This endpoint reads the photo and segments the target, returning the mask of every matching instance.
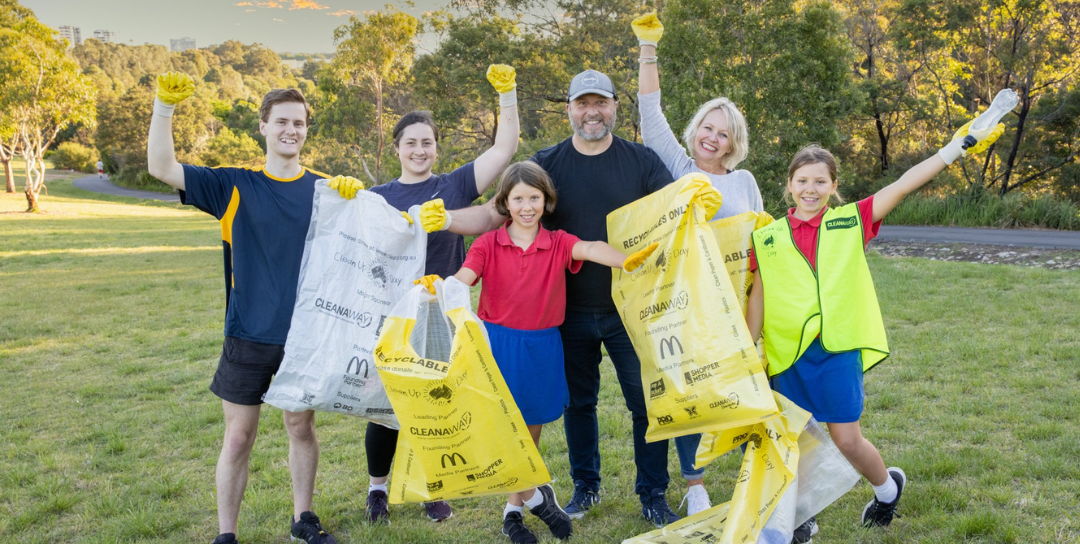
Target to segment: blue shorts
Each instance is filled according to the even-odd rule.
[[[862,359],[860,350],[830,354],[821,347],[820,338],[816,338],[791,367],[771,380],[773,390],[783,395],[800,407],[812,413],[819,422],[846,423],[858,421],[862,415],[864,399]]]
[[[568,403],[569,396],[565,373],[561,337],[557,327],[537,330],[519,330],[485,322],[489,337],[492,353],[527,426],[549,423],[559,419]]]

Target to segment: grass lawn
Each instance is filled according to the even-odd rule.
[[[0,414],[0,542],[101,543],[207,543],[217,533],[213,477],[223,427],[220,403],[207,389],[220,350],[223,309],[219,226],[209,215],[179,205],[96,195],[76,189],[64,179],[53,181],[37,215],[24,214],[25,199],[21,193],[0,196],[0,297],[3,319],[0,329]],[[873,492],[864,482],[819,516],[818,543],[1080,542],[1080,522],[1076,516],[1080,486],[1080,311],[1080,273],[1005,266],[872,257],[871,261],[893,350],[892,358],[868,374],[864,434],[880,448],[888,464],[902,466],[910,477],[899,520],[887,530],[861,530],[857,519]],[[503,496],[454,501],[455,518],[439,525],[425,520],[418,505],[391,507],[392,525],[372,527],[363,522],[367,480],[363,448],[363,420],[322,413],[316,418],[323,451],[314,505],[340,542],[507,542],[499,531]],[[575,526],[574,543],[611,543],[653,529],[638,513],[628,418],[614,378],[606,366],[600,411],[604,470],[603,503]],[[286,543],[291,504],[286,438],[278,409],[264,409],[239,531],[243,543]],[[563,503],[572,491],[561,425],[547,429],[541,449]],[[715,504],[730,497],[739,460],[730,454],[709,468],[706,484]],[[685,490],[680,482],[669,488],[669,501],[676,506]],[[535,518],[526,518],[543,540],[552,541]],[[673,446],[669,470],[679,479]]]

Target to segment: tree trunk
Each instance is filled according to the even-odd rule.
[[[6,183],[6,193],[12,194],[15,193],[15,186],[12,166],[11,165],[11,159],[7,159],[9,160],[1,161],[4,163],[4,167]]]
[[[879,140],[880,147],[879,160],[882,173],[888,171],[890,166],[889,161],[888,145],[889,141],[889,136],[884,133],[884,125],[882,121],[880,112],[875,111],[874,115],[876,128]]]
[[[28,205],[26,212],[31,213],[35,213],[39,211],[39,194],[44,185],[44,178],[45,174],[43,158],[32,156],[27,156],[26,161],[26,183],[25,194]]]
[[[1013,143],[1008,158],[1004,165],[1004,171],[999,195],[1003,196],[1013,189],[1009,184],[1013,169],[1015,165],[1019,147],[1023,134],[1027,114],[1030,110],[1032,103],[1030,92],[1027,88],[1023,88],[1021,98],[1021,109],[1018,116]]]

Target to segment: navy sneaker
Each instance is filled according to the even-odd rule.
[[[369,492],[367,499],[367,503],[365,513],[369,522],[374,523],[382,522],[388,524],[390,523],[388,511],[388,497],[386,492],[381,490],[374,490]]]
[[[812,537],[818,533],[818,526],[816,522],[816,517],[812,517],[795,529],[792,538],[791,544],[812,544]]]
[[[301,513],[299,521],[293,520],[291,528],[291,533],[292,541],[304,542],[308,544],[337,544],[336,539],[324,530],[318,517],[311,511]]]
[[[582,519],[587,511],[593,506],[600,504],[601,500],[599,493],[582,487],[577,487],[569,503],[563,509],[566,514],[572,519]]]
[[[897,497],[890,503],[883,503],[878,501],[876,497],[865,506],[862,516],[862,522],[865,527],[879,526],[884,527],[889,525],[892,521],[895,515],[896,509],[900,501],[906,482],[906,475],[900,468],[890,467],[888,470],[889,475],[896,482],[897,488]]]
[[[540,518],[548,527],[553,535],[558,539],[565,540],[571,536],[572,532],[572,525],[571,520],[567,513],[559,506],[553,490],[549,483],[537,488],[536,492],[541,493],[544,499],[543,503],[535,508],[530,508],[530,512]]]
[[[428,502],[423,504],[428,519],[435,522],[440,522],[451,518],[453,515],[452,509],[446,501],[436,501],[432,502]]]
[[[682,518],[671,509],[666,500],[664,489],[656,489],[647,497],[642,497],[643,506],[642,509],[642,514],[646,519],[655,524],[658,529],[672,522],[677,521]]]
[[[508,537],[513,544],[536,544],[538,541],[536,537],[528,527],[524,525],[522,513],[513,511],[506,514],[503,521],[502,533]]]
[[[212,544],[239,544],[235,534],[233,533],[221,533],[213,540]]]

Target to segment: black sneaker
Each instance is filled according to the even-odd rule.
[[[572,527],[571,520],[567,513],[559,506],[553,490],[549,483],[537,488],[536,492],[541,493],[544,500],[542,504],[535,508],[530,508],[530,512],[542,520],[548,527],[553,535],[558,539],[565,540],[571,536],[572,532]]]
[[[564,508],[564,512],[572,519],[582,519],[587,511],[593,506],[600,504],[601,500],[600,496],[598,492],[578,487],[580,488],[576,488],[571,500]]]
[[[643,503],[642,514],[646,519],[655,524],[658,529],[672,522],[677,521],[682,518],[672,511],[666,500],[665,493],[662,489],[655,490],[647,497],[642,498]]]
[[[369,522],[374,523],[382,522],[388,524],[390,523],[388,512],[388,497],[386,492],[381,490],[374,490],[369,492],[367,499],[367,505],[365,511],[366,516]]]
[[[534,533],[524,525],[522,513],[513,511],[506,514],[503,521],[502,533],[507,536],[515,544],[536,544],[538,541]]]
[[[862,522],[865,527],[880,526],[888,526],[892,521],[895,515],[896,509],[900,501],[906,482],[906,474],[899,468],[891,467],[887,470],[890,476],[896,483],[897,487],[897,497],[890,503],[883,503],[878,501],[876,497],[865,506],[862,516]]]
[[[301,541],[310,544],[337,544],[336,539],[324,530],[320,523],[319,518],[311,511],[301,513],[299,521],[293,520],[291,528],[291,536],[293,541]]]
[[[816,517],[812,517],[795,529],[792,538],[791,544],[812,544],[812,537],[818,533],[818,526],[816,522]]]
[[[212,544],[239,544],[235,534],[233,533],[221,533],[213,540]]]

